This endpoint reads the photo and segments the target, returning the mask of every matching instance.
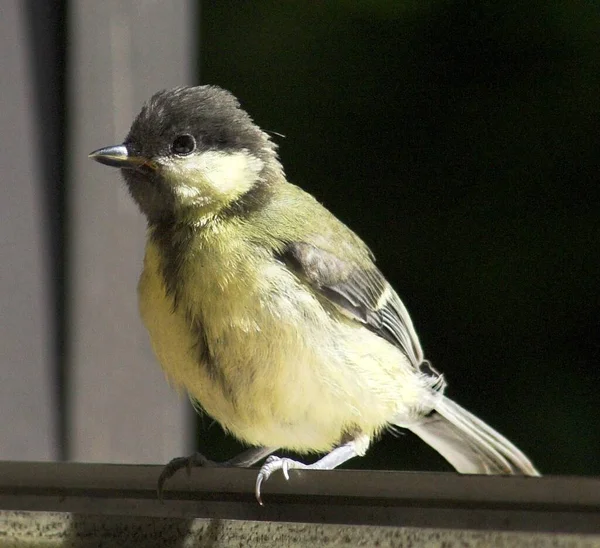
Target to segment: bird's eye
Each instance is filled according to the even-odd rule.
[[[195,150],[196,146],[195,140],[193,136],[188,134],[184,134],[179,136],[175,138],[171,146],[171,149],[174,154],[181,155],[187,155],[191,153]]]

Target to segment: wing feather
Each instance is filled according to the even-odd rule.
[[[330,252],[310,244],[297,242],[288,244],[279,256],[298,276],[320,294],[366,327],[403,351],[417,369],[423,361],[423,352],[411,319],[403,303],[378,269],[372,263],[365,268],[342,259]]]

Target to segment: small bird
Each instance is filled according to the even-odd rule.
[[[445,380],[426,360],[414,326],[404,304],[375,265],[373,255],[361,239],[304,190],[288,182],[270,136],[255,124],[231,93],[214,85],[170,89],[156,93],[143,107],[122,144],[99,149],[89,155],[102,164],[119,168],[131,195],[147,219],[148,231],[143,270],[138,284],[139,309],[158,360],[172,382],[185,389],[194,403],[251,448],[221,465],[250,466],[268,457],[258,472],[255,489],[259,503],[261,486],[275,470],[282,470],[287,479],[289,468],[332,469],[352,458],[364,455],[371,442],[387,428],[406,427],[437,451],[460,473],[539,475],[530,460],[506,438],[444,395]],[[170,461],[159,478],[159,497],[165,480],[183,466],[211,464],[200,454]],[[312,465],[271,455],[280,448],[303,453],[328,453]]]

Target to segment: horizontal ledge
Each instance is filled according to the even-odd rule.
[[[600,478],[584,477],[561,477],[473,476],[444,473],[339,470],[329,471],[291,470],[289,483],[278,473],[262,486],[265,506],[259,506],[254,497],[255,469],[195,468],[189,477],[182,471],[167,482],[164,504],[157,500],[156,485],[162,466],[70,463],[0,462],[0,510],[58,512],[118,516],[148,516],[178,518],[206,518],[282,522],[321,523],[407,527],[600,534]]]

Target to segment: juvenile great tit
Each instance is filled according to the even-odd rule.
[[[224,464],[248,467],[269,456],[258,473],[255,490],[259,503],[261,485],[274,471],[294,468],[333,469],[353,457],[364,455],[371,441],[387,428],[397,426],[409,429],[436,450],[461,473],[539,475],[530,460],[507,439],[444,395],[445,382],[426,360],[406,307],[375,265],[373,255],[362,240],[305,191],[287,181],[274,144],[243,109],[232,94],[216,86],[181,87],[156,93],[143,107],[122,144],[97,150],[89,156],[100,163],[120,168],[131,195],[147,219],[148,233],[143,270],[138,284],[139,308],[155,353],[168,377],[229,432],[252,448]],[[272,455],[279,447],[301,453],[328,452],[311,466]],[[165,480],[182,466],[208,462],[199,454],[171,461],[159,479],[159,495]]]

